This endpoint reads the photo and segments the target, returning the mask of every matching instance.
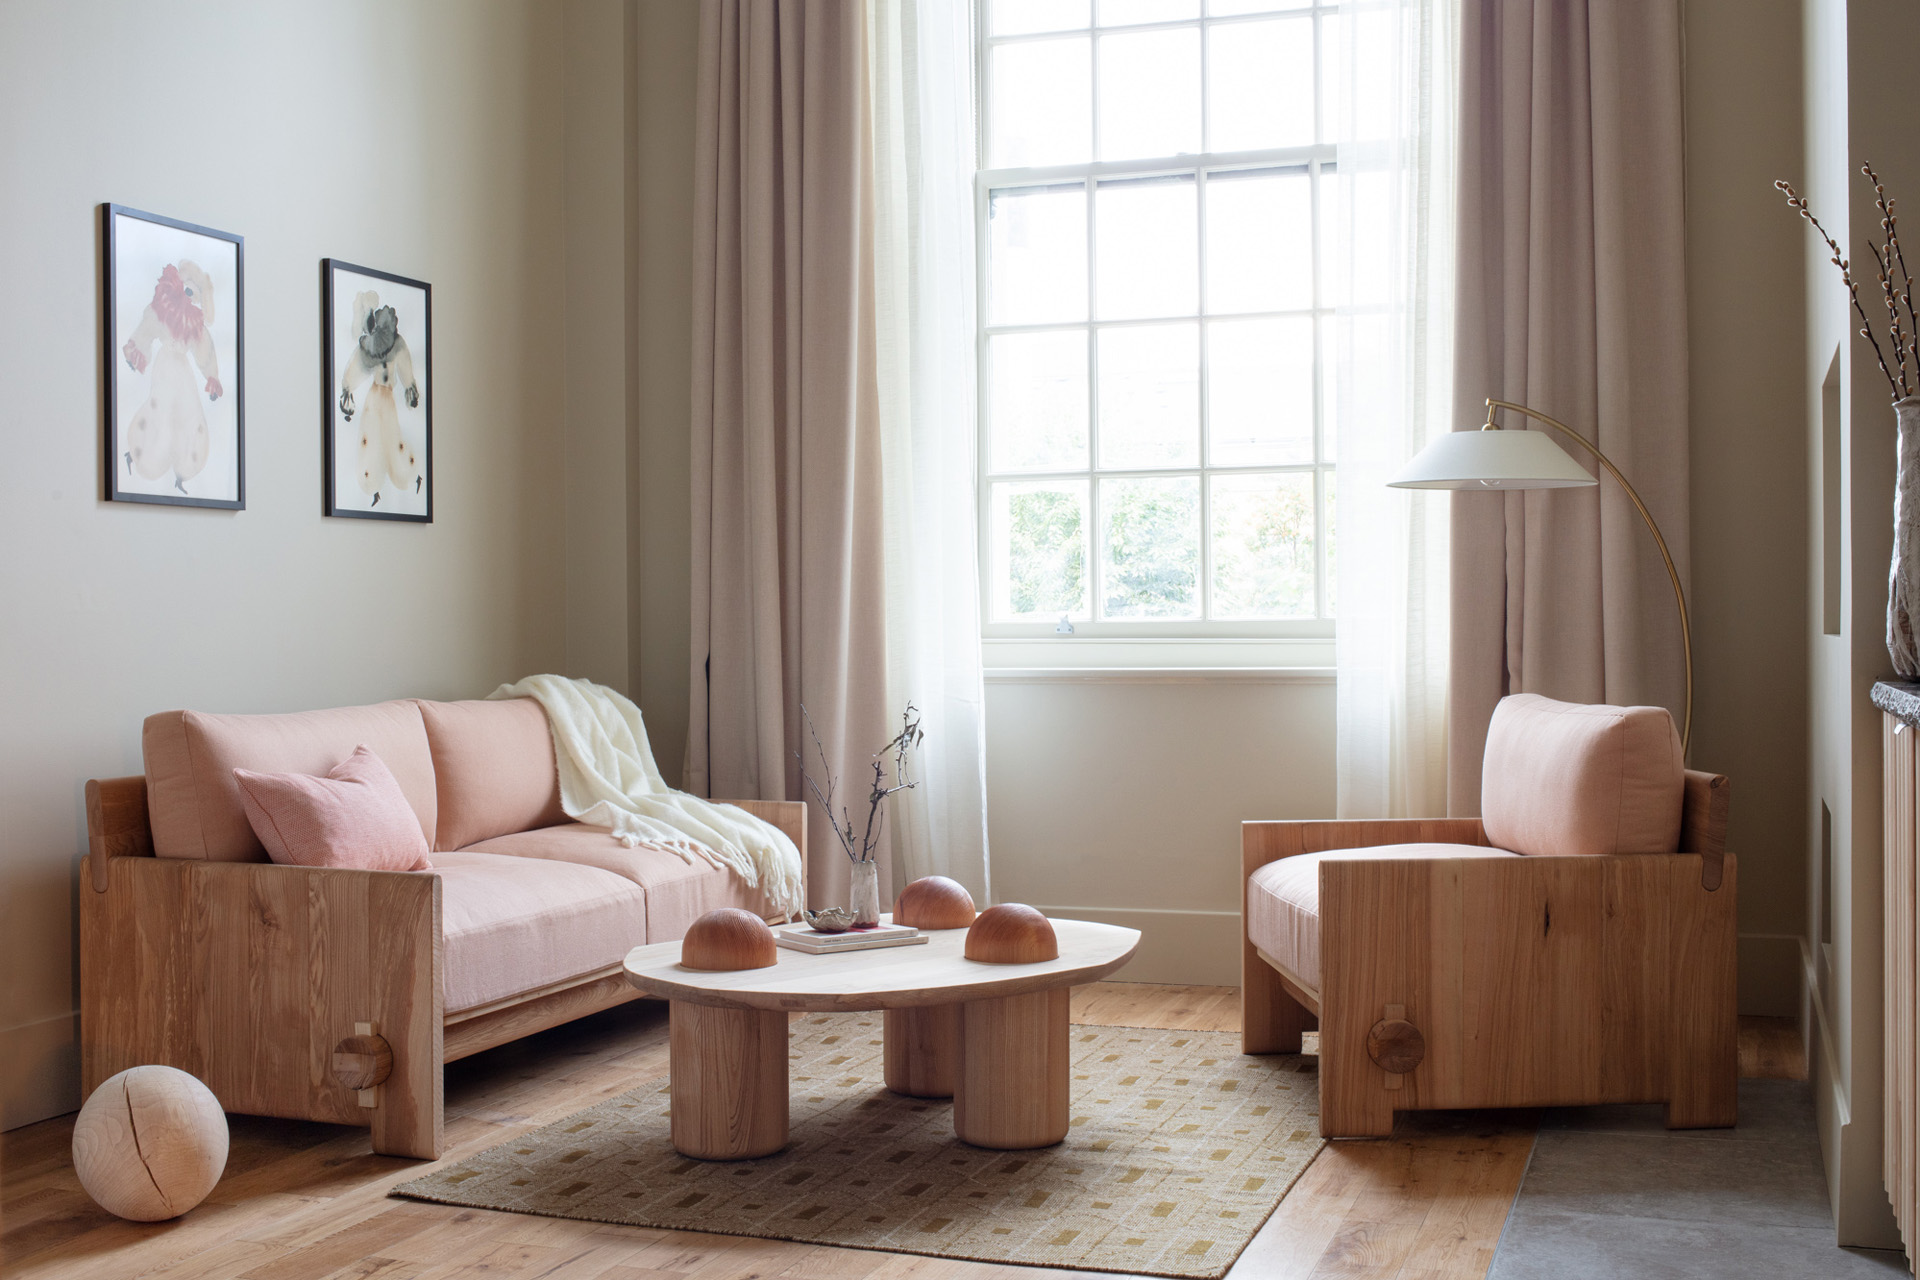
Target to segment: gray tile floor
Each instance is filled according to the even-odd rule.
[[[1533,1154],[1489,1272],[1489,1280],[1675,1278],[1690,1280],[1841,1280],[1906,1276],[1905,1256],[1895,1252],[1838,1249],[1835,1245],[1808,1084],[1744,1079],[1740,1085],[1741,1124],[1733,1130],[1667,1132],[1659,1106],[1576,1108],[1544,1112]]]

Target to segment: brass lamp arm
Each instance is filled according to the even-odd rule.
[[[1685,666],[1685,696],[1682,740],[1684,761],[1689,747],[1693,698],[1693,678],[1689,616],[1680,579],[1668,547],[1648,507],[1626,477],[1597,447],[1568,425],[1521,404],[1487,398],[1488,418],[1483,430],[1501,430],[1493,420],[1496,409],[1510,410],[1552,426],[1589,453],[1617,482],[1631,501],[1651,533],[1661,555],[1671,583],[1679,613]]]

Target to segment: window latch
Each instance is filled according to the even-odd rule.
[[[1074,635],[1074,627],[1068,614],[1062,613],[1055,629],[1058,634]]]

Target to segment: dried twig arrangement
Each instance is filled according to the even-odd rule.
[[[1896,402],[1914,394],[1920,383],[1920,330],[1912,300],[1912,280],[1899,244],[1894,203],[1870,163],[1861,168],[1874,187],[1884,243],[1876,246],[1869,237],[1866,245],[1874,258],[1883,301],[1888,311],[1888,336],[1895,363],[1891,368],[1862,303],[1850,261],[1842,255],[1839,245],[1809,209],[1808,202],[1785,180],[1774,184],[1824,240],[1848,290],[1853,309],[1861,320],[1860,334],[1869,340]]]
[[[834,805],[837,783],[819,735],[804,704],[800,708],[827,781],[825,792],[805,768],[804,760],[797,751],[795,757],[803,760],[803,780],[828,818],[847,856],[854,862],[871,862],[884,828],[886,799],[896,792],[916,787],[918,783],[907,776],[908,752],[922,741],[921,712],[909,701],[902,717],[903,729],[874,754],[868,813],[856,853],[854,823],[843,803],[836,821]],[[887,758],[891,757],[893,784],[887,782]]]

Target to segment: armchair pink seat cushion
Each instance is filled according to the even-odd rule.
[[[445,1010],[450,1015],[620,964],[627,951],[646,940],[646,898],[641,888],[622,877],[594,867],[555,862],[531,876],[518,858],[466,851],[433,853],[434,873],[442,879],[443,989]]]
[[[172,710],[147,717],[142,732],[152,838],[157,856],[222,861],[266,861],[266,852],[248,820],[233,769],[324,776],[363,743],[388,767],[416,816],[430,848],[436,835],[437,795],[433,764],[420,710],[413,701],[395,701],[376,705],[271,715],[231,715]]]
[[[409,871],[429,869],[428,846],[417,819],[392,774],[378,756],[362,744],[323,777],[300,773],[264,773],[238,767],[233,771],[250,824],[275,863],[313,867],[348,867],[368,870]]]
[[[466,852],[573,863],[611,873],[640,888],[645,896],[646,942],[680,938],[698,917],[718,907],[739,907],[764,917],[777,910],[760,890],[748,888],[733,872],[698,859],[687,860],[672,850],[644,846],[628,847],[615,840],[606,828],[569,823],[497,837],[468,847]]]
[[[1526,693],[1502,698],[1491,720],[1484,754],[1481,817],[1490,843],[1526,855],[1598,855],[1675,852],[1678,846],[1684,785],[1683,751],[1669,713],[1664,708],[1569,704]]]
[[[1282,964],[1308,986],[1318,991],[1322,977],[1320,944],[1319,865],[1327,860],[1435,859],[1477,857],[1513,858],[1519,855],[1504,850],[1475,845],[1435,844],[1409,844],[1331,851],[1286,857],[1260,867],[1249,877],[1246,913],[1247,935],[1254,945]]]

